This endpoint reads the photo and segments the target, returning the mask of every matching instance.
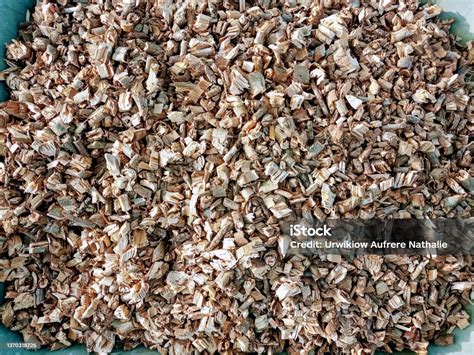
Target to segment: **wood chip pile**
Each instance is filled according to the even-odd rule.
[[[474,56],[471,44],[461,47],[449,33],[449,23],[438,20],[439,6],[419,6],[418,1],[341,1],[103,0],[71,2],[62,0],[39,3],[28,23],[7,49],[8,69],[0,75],[11,90],[11,100],[0,105],[0,281],[5,282],[6,300],[0,309],[2,324],[23,334],[25,340],[55,349],[85,342],[89,351],[110,352],[114,346],[130,349],[140,344],[167,354],[218,351],[222,353],[278,351],[365,352],[411,349],[423,353],[430,341],[441,344],[453,343],[452,330],[467,327],[469,317],[462,307],[471,297],[474,275],[472,257],[362,256],[350,260],[339,257],[284,256],[279,248],[281,221],[299,218],[465,218],[473,216],[473,119],[469,72]]]

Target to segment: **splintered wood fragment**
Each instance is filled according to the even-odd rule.
[[[128,49],[127,47],[116,47],[114,52],[112,55],[112,59],[116,61],[123,62],[125,62]]]
[[[300,63],[296,65],[295,64],[294,73],[294,80],[297,82],[305,84],[309,83],[310,75],[308,67],[306,63]]]
[[[130,210],[131,208],[129,199],[127,194],[122,194],[124,195],[120,195],[118,199],[120,207],[124,213]]]
[[[241,186],[243,186],[256,180],[260,177],[259,176],[255,171],[251,170],[252,171],[247,171],[240,174],[239,178],[237,180],[237,184]]]
[[[253,72],[248,75],[248,80],[250,87],[250,92],[252,95],[254,97],[260,94],[265,92],[266,88],[265,87],[265,80],[263,76],[260,72]]]
[[[396,31],[392,32],[391,35],[391,42],[397,42],[401,41],[410,36],[414,33],[414,30],[410,28],[404,27]]]
[[[327,208],[328,209],[332,208],[336,196],[331,190],[330,186],[327,184],[323,183],[321,189],[321,204],[323,208]]]
[[[104,154],[107,166],[108,171],[113,175],[119,175],[120,173],[120,166],[118,157],[112,154]]]
[[[49,243],[46,241],[42,242],[31,243],[29,246],[29,252],[30,254],[39,253],[45,253],[48,251],[48,247]]]
[[[345,97],[349,104],[352,108],[357,110],[362,104],[364,102],[358,98],[352,95],[346,95]]]

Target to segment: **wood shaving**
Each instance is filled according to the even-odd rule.
[[[29,23],[7,49],[8,69],[0,74],[10,89],[12,99],[0,104],[0,281],[5,283],[5,303],[0,306],[1,322],[30,341],[55,350],[83,342],[90,352],[109,353],[116,347],[128,350],[142,344],[164,354],[266,352],[372,353],[377,350],[426,352],[429,342],[452,344],[452,329],[469,325],[469,315],[462,309],[471,297],[474,278],[472,256],[359,256],[350,260],[338,255],[290,255],[278,222],[300,218],[472,218],[473,173],[472,169],[473,121],[469,73],[474,57],[472,43],[462,48],[449,33],[450,22],[437,19],[441,9],[435,5],[420,6],[418,1],[268,1],[114,0],[72,1],[39,1]]]

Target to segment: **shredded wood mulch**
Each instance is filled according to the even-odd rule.
[[[452,344],[452,330],[468,326],[469,316],[463,309],[473,293],[474,268],[471,256],[440,256],[366,255],[349,259],[336,256],[285,256],[278,247],[281,236],[279,222],[299,218],[470,218],[473,214],[473,111],[469,76],[474,56],[472,45],[460,46],[449,32],[450,21],[438,20],[439,6],[420,6],[418,1],[298,0],[277,1],[117,0],[72,1],[60,0],[38,3],[30,21],[6,50],[9,68],[0,75],[11,90],[11,100],[0,104],[0,281],[5,283],[6,301],[0,308],[2,324],[23,334],[24,340],[57,349],[84,342],[89,351],[110,352],[115,346],[130,349],[141,344],[166,354],[260,352],[367,352],[409,349],[422,353],[430,343]]]

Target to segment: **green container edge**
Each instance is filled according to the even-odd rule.
[[[17,37],[19,25],[24,22],[27,10],[33,8],[36,1],[32,0],[0,0],[0,16],[2,20],[0,22],[0,70],[4,70],[7,67],[4,61],[5,55],[5,44]],[[474,324],[471,323],[469,327],[465,329],[456,329],[453,333],[455,337],[455,344],[448,346],[437,346],[433,344],[429,346],[429,354],[437,355],[446,354],[458,355],[465,354],[474,355]],[[31,350],[22,350],[7,347],[7,343],[22,343],[22,337],[20,333],[11,331],[0,324],[0,355],[25,355],[32,354]],[[461,43],[474,39],[474,34],[469,32],[469,27],[465,18],[459,15],[459,13],[446,12],[441,14],[441,18],[446,19],[455,18],[456,20],[451,29],[452,33],[457,34],[461,39]],[[89,354],[83,344],[77,344],[66,349],[57,350],[52,353],[60,355],[74,355]],[[157,352],[141,346],[137,348],[129,351],[125,351],[118,349],[114,349],[113,354],[133,355],[153,353]],[[0,82],[0,102],[7,100],[8,96],[4,83]],[[470,304],[466,306],[466,310],[469,314],[472,322],[474,314],[474,305]],[[44,355],[53,352],[47,349],[34,350],[34,354]],[[0,283],[0,304],[4,302],[4,288],[3,283]],[[414,354],[411,352],[400,352],[396,354]]]

